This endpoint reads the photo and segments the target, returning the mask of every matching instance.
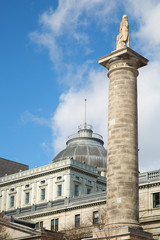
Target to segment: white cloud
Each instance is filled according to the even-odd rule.
[[[60,46],[59,47],[52,33],[40,33],[36,31],[31,33],[30,34],[30,39],[35,43],[48,49],[49,51],[50,60],[53,62],[56,70],[59,69],[59,65],[61,64],[62,58],[62,50]]]
[[[86,26],[89,24],[90,20],[83,15],[85,12],[89,16],[98,20],[104,21],[104,19],[108,19],[107,13],[111,13],[111,9],[115,8],[115,2],[113,2],[105,0],[83,0],[79,1],[75,0],[70,0],[62,1],[64,0],[59,0],[58,2],[58,6],[55,11],[51,9],[47,12],[43,13],[40,19],[40,23],[41,23],[44,29],[47,29],[52,31],[56,36],[61,35],[66,31],[70,34],[71,34],[78,29],[81,25]],[[71,31],[69,33],[68,30],[69,30]]]
[[[106,72],[102,70],[97,71],[90,68],[88,75],[86,79],[86,84],[80,89],[71,89],[66,93],[61,95],[60,102],[54,115],[52,119],[52,127],[54,135],[54,140],[53,145],[56,152],[60,151],[64,148],[67,137],[68,136],[73,133],[76,133],[80,124],[84,124],[85,120],[84,107],[84,99],[87,98],[87,123],[93,125],[94,129],[93,130],[103,135],[106,143],[107,137],[107,100],[108,82],[106,78]]]
[[[160,33],[159,29],[160,15],[160,2],[156,0],[147,0],[149,1],[144,0],[138,1],[139,0],[133,1],[129,0],[128,11],[131,15],[131,17],[135,19],[137,22],[139,28],[138,31],[133,33],[132,37],[138,39],[138,42],[136,42],[136,47],[141,48],[141,52],[142,51],[149,56],[157,55],[156,52],[160,50]]]
[[[139,153],[140,165],[140,169],[144,171],[149,170],[154,170],[159,168],[160,150],[160,129],[159,125],[160,119],[160,84],[159,79],[160,73],[159,62],[155,61],[150,63],[150,64],[140,71],[140,76],[138,80],[139,90],[139,146],[140,150]]]
[[[69,53],[69,47],[73,51],[73,47],[69,45],[70,40],[74,41],[78,44],[82,46],[87,55],[93,51],[89,45],[90,41],[89,40],[88,27],[93,21],[95,26],[99,24],[106,30],[109,23],[115,20],[114,16],[115,12],[110,10],[114,10],[116,6],[114,1],[104,0],[83,0],[79,1],[73,0],[68,0],[64,1],[60,0],[58,2],[58,7],[54,10],[50,9],[42,14],[39,21],[42,30],[33,32],[29,34],[31,41],[32,41],[40,46],[44,47],[48,49],[50,58],[58,72],[59,68],[63,61],[63,57],[68,50]],[[68,41],[67,51],[64,46],[62,52],[62,45],[65,44],[65,41]],[[61,46],[62,38],[64,38],[63,43]]]
[[[24,124],[28,123],[29,122],[33,122],[37,124],[42,126],[46,126],[50,127],[51,123],[50,124],[50,120],[46,119],[47,118],[37,116],[27,111],[25,112],[23,112],[20,117],[21,122]]]

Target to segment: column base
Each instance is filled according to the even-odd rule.
[[[93,233],[93,238],[87,238],[82,240],[97,240],[95,239],[102,240],[109,239],[109,240],[113,239],[111,240],[153,240],[153,238],[152,233],[147,232],[140,229],[132,228],[133,227],[123,226],[125,227],[114,228],[99,230],[94,230]]]

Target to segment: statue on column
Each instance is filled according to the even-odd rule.
[[[128,19],[127,15],[123,15],[122,21],[121,21],[120,25],[120,29],[119,33],[117,37],[116,50],[126,47],[126,45],[125,45],[127,42],[127,47],[129,47],[130,40],[129,37],[129,28]]]

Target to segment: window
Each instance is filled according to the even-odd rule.
[[[62,178],[63,177],[59,176],[58,175],[57,180],[61,180]]]
[[[79,180],[79,178],[80,177],[76,176],[76,180]]]
[[[80,227],[80,214],[76,215],[75,216],[75,227]]]
[[[24,186],[26,187],[24,188],[29,188],[29,184],[28,184]]]
[[[55,219],[52,219],[51,222],[51,231],[54,231],[55,225],[54,226],[55,222]]]
[[[98,224],[98,211],[94,211],[96,212],[93,212],[93,224]]]
[[[11,187],[10,192],[14,192],[15,190],[16,189],[12,188]]]
[[[87,188],[87,194],[90,194],[91,193],[91,189],[89,188]]]
[[[55,231],[58,231],[59,219],[55,219]]]
[[[62,196],[62,185],[58,185],[57,188],[58,188],[57,190],[57,194],[58,198],[60,196]]]
[[[10,198],[10,207],[14,207],[14,204],[15,198],[16,197],[12,196]]]
[[[160,207],[160,193],[154,193],[153,196],[153,208],[155,208]]]
[[[75,184],[75,189],[74,194],[75,196],[79,196],[79,185]]]
[[[43,228],[43,221],[39,222],[37,222],[35,226],[35,228]]]
[[[58,231],[59,219],[58,218],[56,219],[52,219],[51,222],[51,230],[54,231]]]
[[[43,228],[43,221],[41,221],[40,224],[40,228]]]
[[[30,193],[28,192],[26,192],[25,197],[25,204],[28,204],[30,199]]]
[[[42,189],[41,190],[41,200],[45,200],[45,188],[44,188]]]

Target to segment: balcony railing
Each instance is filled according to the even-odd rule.
[[[75,138],[79,138],[80,137],[81,138],[78,133],[74,133],[76,134],[73,134],[69,136],[68,137],[67,139],[68,141]],[[94,138],[99,139],[103,141],[103,137],[99,134],[95,133],[92,133],[92,138]],[[82,136],[87,138],[89,136]]]

